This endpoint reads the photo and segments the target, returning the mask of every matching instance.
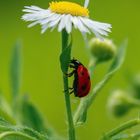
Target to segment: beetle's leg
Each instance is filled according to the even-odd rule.
[[[74,92],[74,88],[73,90],[68,94],[72,94]]]
[[[66,76],[71,77],[75,72],[75,70],[74,70],[70,73],[65,73]]]
[[[74,90],[74,88],[70,87],[67,89],[63,91],[65,92],[69,90]],[[70,93],[71,93],[71,92],[70,91]]]
[[[69,64],[70,69],[71,68],[74,68],[75,70],[75,66],[71,64]]]
[[[69,90],[73,90],[74,88],[73,87],[69,87]]]

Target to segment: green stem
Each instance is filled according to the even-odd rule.
[[[135,119],[127,122],[123,124],[116,128],[115,128],[109,132],[104,135],[103,139],[110,138],[125,130],[135,126],[139,124],[140,124],[140,119],[138,118],[139,119]]]
[[[138,139],[140,137],[140,133],[138,132],[139,133],[131,134],[129,138],[134,139]]]
[[[5,137],[12,136],[20,136],[26,138],[28,140],[36,140],[36,139],[25,134],[20,132],[8,131],[10,132],[5,132],[1,134],[0,135],[0,140],[4,139]]]
[[[68,127],[69,135],[69,140],[73,140],[77,139],[75,137],[75,130],[73,122],[72,112],[71,109],[70,96],[68,88],[69,88],[68,85],[68,77],[64,74],[63,73],[63,77],[64,91],[65,98],[66,108],[68,121],[68,125],[69,129]],[[66,31],[64,29],[62,32],[62,53],[68,45],[68,35]],[[67,73],[68,71],[68,67],[66,72]]]
[[[91,79],[93,78],[94,70],[98,63],[97,59],[95,58],[91,58],[89,62],[89,69],[88,67]]]

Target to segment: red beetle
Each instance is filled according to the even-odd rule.
[[[84,96],[88,95],[89,91],[90,91],[91,83],[89,73],[87,69],[82,63],[75,59],[72,59],[70,62],[69,67],[74,69],[73,70],[71,73],[67,74],[68,77],[72,77],[70,76],[74,75],[73,87],[72,88],[68,88],[71,90],[70,94],[74,92],[74,95],[77,97],[86,97]]]

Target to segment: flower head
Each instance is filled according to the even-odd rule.
[[[108,35],[108,32],[110,32],[111,25],[106,23],[103,23],[91,20],[90,18],[89,20],[89,11],[86,7],[87,7],[88,2],[86,2],[85,7],[79,5],[79,4],[74,3],[70,2],[63,1],[59,2],[51,2],[49,8],[47,9],[43,9],[36,6],[25,6],[25,9],[22,11],[27,12],[27,13],[22,16],[22,19],[26,21],[31,21],[32,23],[28,26],[31,27],[37,24],[40,24],[42,28],[42,33],[43,33],[49,28],[53,29],[56,27],[57,27],[59,32],[60,32],[64,29],[68,32],[66,33],[71,33],[72,31],[72,27],[73,27],[79,30],[83,33],[94,33],[97,37],[106,36]]]
[[[99,62],[105,62],[111,60],[116,54],[117,49],[115,45],[112,41],[112,40],[107,39],[101,40],[97,38],[92,38],[89,42],[89,48],[92,56],[96,58],[98,61]]]
[[[73,16],[80,16],[87,17],[89,16],[89,12],[87,8],[83,7],[78,4],[75,3],[62,1],[63,2],[54,2],[50,3],[50,5],[49,9],[53,12],[60,14],[65,14],[63,13],[68,14],[69,14]]]
[[[120,117],[124,115],[130,111],[130,109],[136,106],[135,101],[128,93],[125,93],[127,92],[119,89],[117,90],[115,90],[111,95],[109,98],[107,106],[107,108],[110,114],[116,116],[116,117]]]

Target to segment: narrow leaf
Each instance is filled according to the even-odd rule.
[[[19,135],[19,137],[21,133],[21,137],[22,139],[22,135],[30,137],[36,140],[48,140],[48,138],[47,134],[44,135],[38,132],[33,129],[28,127],[20,126],[13,125],[1,118],[0,119],[0,131],[2,135],[0,135],[0,137],[4,137],[3,136],[5,133],[7,137],[9,135],[9,133],[14,136],[15,135]],[[8,131],[8,135],[7,134]]]
[[[29,99],[26,94],[26,96],[23,96],[21,103],[20,114],[19,112],[20,116],[20,121],[22,124],[23,125],[28,127],[28,129],[25,128],[27,127],[24,127],[24,132],[32,132],[27,130],[31,128],[49,137],[49,139],[53,140],[57,139],[58,140],[62,140],[62,138],[58,135],[56,131],[49,126],[45,121],[42,115],[33,103],[31,103]]]
[[[113,138],[113,137],[118,135],[119,137],[118,133],[119,134],[126,130],[131,128],[140,124],[140,119],[138,118],[136,119],[135,119],[128,121],[113,129],[104,135],[102,139],[104,140],[104,138]]]
[[[117,140],[128,139],[129,137],[129,135],[127,134],[119,134],[117,135],[113,137],[112,136],[112,140]]]
[[[70,57],[71,52],[72,42],[72,40],[69,45],[65,48],[60,56],[61,68],[64,74],[65,73],[66,73],[68,69],[68,66],[70,61],[71,55]]]
[[[120,47],[117,55],[109,69],[109,70],[104,77],[102,81],[97,84],[93,89],[92,93],[88,94],[90,95],[82,99],[74,116],[74,121],[75,125],[83,125],[81,124],[85,123],[88,109],[91,105],[95,99],[95,98],[99,93],[101,89],[105,86],[110,79],[119,69],[122,65],[124,61],[125,57],[125,54],[127,45],[127,41],[124,41]]]
[[[20,53],[21,49],[21,45],[22,46],[20,41],[17,41],[14,48],[13,47],[13,52],[11,60],[10,76],[11,80],[12,94],[13,98],[16,98],[19,93],[20,86],[21,80],[21,51]]]
[[[38,140],[48,140],[49,139],[47,134],[45,133],[46,134],[42,133],[41,133],[29,127],[20,127],[16,126],[16,129],[23,133],[24,133],[37,139]]]
[[[8,132],[4,132],[0,134],[0,139],[3,140],[1,139],[8,140],[18,140],[16,139],[25,140],[38,140],[36,138],[32,137],[20,132],[12,131],[6,131]]]
[[[138,131],[137,133],[133,133],[129,134],[131,133],[127,134],[119,134],[112,137],[112,140],[138,140],[140,137],[140,133]]]
[[[6,120],[12,123],[13,124],[15,124],[16,123],[14,118],[13,117],[12,111],[9,104],[8,103],[2,95],[1,93],[0,95],[0,116]]]
[[[4,119],[0,117],[0,132],[12,130],[12,125],[9,123]]]
[[[46,131],[45,124],[44,120],[41,114],[38,110],[29,100],[27,96],[24,96],[22,99],[21,103],[21,107],[20,111],[22,112],[20,112],[21,118],[20,116],[22,124],[29,127],[33,128],[33,129],[38,131],[39,132]]]

